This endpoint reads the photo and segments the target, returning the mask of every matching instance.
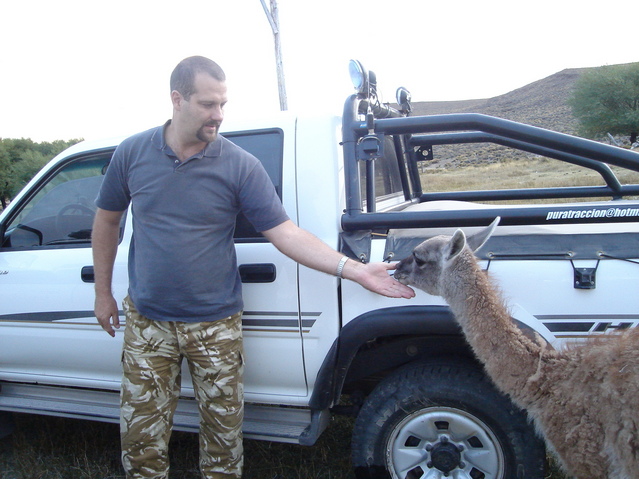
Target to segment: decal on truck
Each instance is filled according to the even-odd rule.
[[[614,207],[612,208],[595,208],[584,210],[577,210],[555,211],[548,212],[546,218],[547,221],[555,220],[576,219],[610,218],[618,218],[639,217],[639,208],[622,208]]]

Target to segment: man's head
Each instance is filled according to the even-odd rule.
[[[177,91],[188,101],[194,92],[195,85],[194,84],[196,74],[201,73],[205,73],[212,77],[218,81],[224,83],[226,79],[225,73],[219,65],[213,61],[205,57],[199,56],[192,56],[183,60],[176,66],[171,75],[170,80],[170,85],[171,91]]]
[[[202,142],[207,143],[215,140],[224,116],[224,107],[227,101],[225,75],[222,69],[214,62],[206,57],[194,56],[185,59],[178,64],[172,73],[170,81],[173,110],[173,123],[180,135],[182,140],[189,143]]]

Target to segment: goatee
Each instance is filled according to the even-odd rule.
[[[208,143],[215,141],[217,137],[219,129],[220,124],[216,122],[214,123],[208,123],[202,126],[198,131],[196,136],[199,140],[203,142]],[[206,129],[208,127],[214,127],[213,131],[209,134]]]

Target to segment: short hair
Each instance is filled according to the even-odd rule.
[[[221,82],[226,81],[225,73],[219,65],[213,61],[203,56],[192,56],[183,60],[176,66],[171,75],[170,80],[170,85],[171,91],[178,91],[187,101],[194,92],[194,80],[197,73],[206,73]]]

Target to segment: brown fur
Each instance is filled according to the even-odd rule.
[[[538,335],[537,340],[526,337],[513,322],[495,288],[480,267],[462,232],[458,230],[452,238],[441,236],[429,239],[415,249],[412,256],[399,263],[395,276],[402,283],[412,285],[431,294],[442,296],[449,304],[469,343],[495,384],[521,407],[527,410],[540,433],[558,457],[566,472],[580,479],[639,479],[639,328],[595,339],[558,351],[551,348]],[[486,235],[473,241],[481,246],[493,231],[496,221]]]

